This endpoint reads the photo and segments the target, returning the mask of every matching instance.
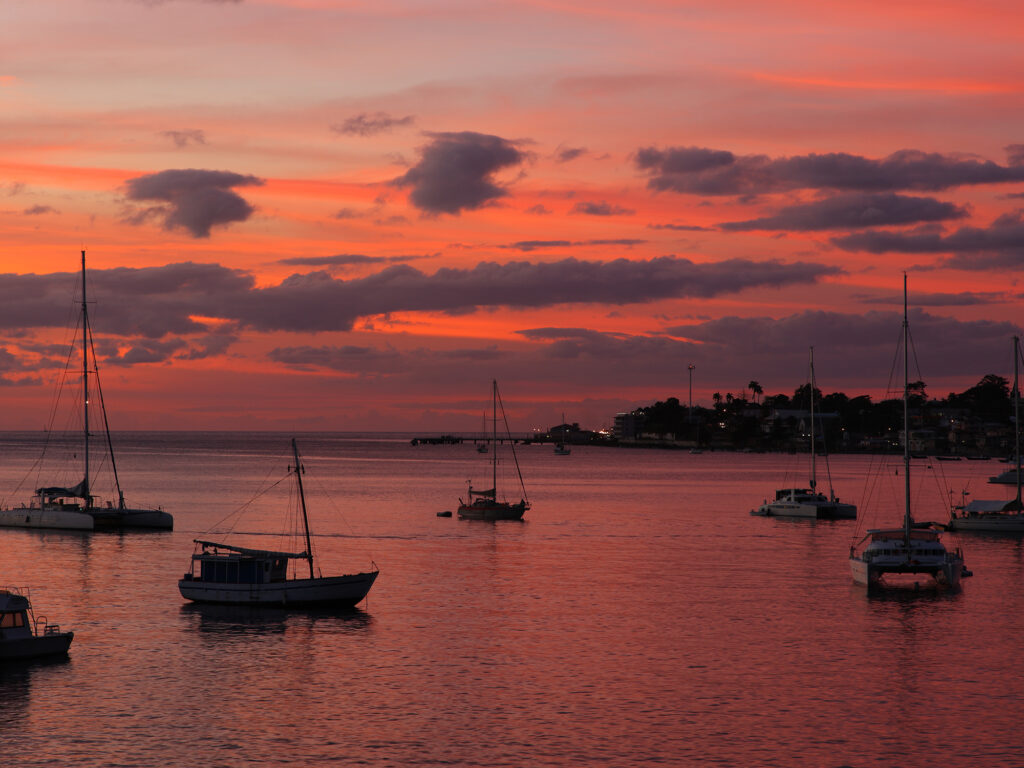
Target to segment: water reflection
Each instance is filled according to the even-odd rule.
[[[327,629],[341,633],[356,633],[370,628],[372,617],[361,608],[290,608],[187,603],[181,606],[180,611],[188,629],[214,636],[234,637],[252,635],[262,636],[282,633],[300,626],[321,629]]]
[[[17,724],[27,719],[31,695],[33,676],[38,675],[41,668],[64,666],[70,663],[69,656],[43,657],[36,659],[21,659],[14,661],[0,661],[0,729]]]

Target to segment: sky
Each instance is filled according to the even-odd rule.
[[[806,381],[811,346],[820,389],[885,397],[901,328],[903,274],[907,275],[915,371],[933,397],[968,388],[987,373],[1012,376],[1012,336],[1020,334],[1024,228],[1024,9],[1011,1],[936,2],[670,1],[292,0],[6,0],[0,8],[0,384],[5,400],[0,429],[38,429],[46,425],[74,326],[81,250],[87,251],[90,314],[112,429],[478,430],[496,378],[514,430],[545,428],[565,420],[595,429],[612,425],[614,414],[673,396],[693,402],[710,407],[713,393],[743,396],[753,380],[768,394],[791,393]]]

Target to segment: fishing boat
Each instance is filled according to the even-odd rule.
[[[842,502],[836,497],[829,472],[829,496],[817,490],[817,449],[816,442],[814,396],[816,382],[814,372],[813,347],[811,347],[809,363],[810,413],[810,471],[809,488],[790,488],[778,489],[772,501],[765,500],[761,506],[749,513],[756,516],[775,516],[820,519],[855,519],[857,511],[856,505]]]
[[[305,549],[301,552],[285,552],[242,547],[223,543],[197,539],[189,570],[178,583],[180,593],[186,599],[201,603],[267,606],[299,606],[352,607],[364,599],[380,573],[376,566],[370,572],[324,577],[315,564],[302,478],[305,469],[300,462],[296,441],[292,439],[292,449],[295,463],[288,470],[295,475],[301,509]],[[304,561],[308,563],[308,577],[298,575],[298,561]]]
[[[58,624],[49,624],[45,617],[34,615],[29,597],[17,588],[5,587],[0,589],[0,661],[62,655],[67,653],[74,636],[73,631],[62,631]]]
[[[510,432],[501,401],[496,380],[492,380],[492,442],[496,449],[491,454],[491,488],[482,490],[473,489],[471,481],[468,486],[468,497],[466,501],[461,500],[457,509],[458,515],[461,519],[479,520],[519,520],[530,507]],[[497,476],[498,454],[497,427],[499,408],[522,491],[522,496],[519,502],[510,502],[498,499]]]
[[[906,279],[904,274],[903,356],[904,372],[903,397],[903,445],[904,513],[902,527],[879,529],[869,529],[864,537],[850,548],[849,561],[854,582],[869,588],[906,585],[921,586],[920,578],[925,577],[927,586],[951,589],[957,588],[963,575],[967,574],[961,549],[948,550],[943,543],[936,523],[914,521],[911,512],[909,390],[908,370],[909,358],[909,332]]]
[[[992,500],[976,499],[954,510],[948,528],[958,531],[978,531],[1020,533],[1024,531],[1024,508],[1022,504],[1021,457],[1019,366],[1021,356],[1020,337],[1013,337],[1014,381],[1012,392],[1015,445],[1016,467],[1000,476],[1012,475],[1012,481],[1016,486],[1015,498],[1008,500]],[[1004,482],[992,477],[989,482]]]
[[[0,527],[37,528],[55,528],[81,530],[106,529],[145,529],[168,530],[173,529],[173,517],[161,509],[134,508],[127,505],[120,485],[108,420],[99,379],[99,372],[89,318],[86,287],[85,251],[81,251],[81,357],[82,447],[74,451],[83,461],[82,480],[74,485],[54,485],[37,488],[30,503],[0,510]],[[90,375],[96,380],[95,389],[100,406],[107,453],[117,496],[116,500],[103,500],[93,493],[93,472],[96,465],[91,463]]]

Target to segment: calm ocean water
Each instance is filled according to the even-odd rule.
[[[243,516],[230,517],[259,490],[286,475],[288,434],[140,433],[117,436],[119,468],[129,503],[159,504],[175,516],[172,533],[80,534],[0,530],[0,583],[31,587],[36,612],[77,633],[67,661],[0,668],[0,763],[6,766],[439,766],[1021,766],[1024,662],[1024,545],[1019,537],[963,536],[968,566],[976,573],[958,594],[868,597],[851,583],[846,555],[858,527],[895,520],[899,502],[881,500],[880,485],[902,486],[891,467],[873,487],[865,483],[873,457],[833,456],[831,472],[841,497],[862,504],[870,489],[883,520],[862,508],[861,521],[809,522],[750,517],[748,511],[781,485],[804,483],[806,470],[798,457],[576,447],[568,458],[553,456],[550,446],[523,446],[519,454],[533,508],[524,522],[476,523],[435,516],[455,507],[470,477],[484,483],[484,465],[471,446],[410,446],[407,438],[299,434],[317,549],[324,572],[346,572],[377,563],[382,573],[367,602],[353,613],[200,607],[183,602],[175,584],[187,567],[193,540],[227,517],[242,539],[272,548],[288,507],[287,481],[249,503]],[[915,494],[935,491],[934,518],[945,516],[949,489],[999,498],[1005,491],[983,481],[1003,467],[995,462],[962,462],[936,467],[945,477],[915,474]],[[39,450],[38,435],[0,434],[0,497],[8,503],[28,500]]]

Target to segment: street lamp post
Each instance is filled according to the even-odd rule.
[[[696,366],[692,363],[688,365],[689,379],[689,391],[688,414],[688,419],[692,422],[692,386],[693,372]]]

